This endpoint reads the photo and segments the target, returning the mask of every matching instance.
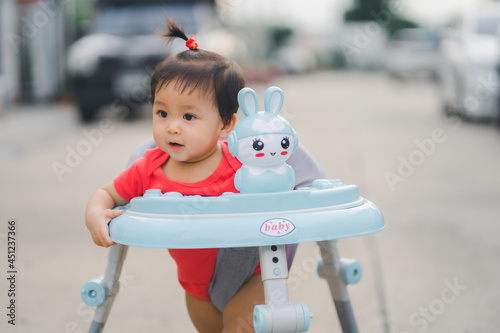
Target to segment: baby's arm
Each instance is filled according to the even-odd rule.
[[[125,205],[128,202],[119,195],[111,182],[95,192],[90,199],[87,206],[85,214],[85,223],[91,234],[94,242],[99,246],[108,247],[116,244],[110,239],[108,225],[112,218],[122,214],[122,210],[112,210],[113,207]]]

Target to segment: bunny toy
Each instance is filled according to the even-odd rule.
[[[230,153],[238,159],[243,165],[237,172],[235,176],[235,187],[242,193],[258,193],[281,192],[291,190],[295,183],[295,174],[292,168],[285,163],[298,146],[298,138],[295,131],[284,118],[278,115],[283,104],[284,95],[281,89],[277,87],[271,87],[266,90],[264,103],[265,111],[258,111],[257,97],[253,89],[247,88],[240,90],[238,94],[238,103],[245,116],[238,122],[228,138],[228,145]]]

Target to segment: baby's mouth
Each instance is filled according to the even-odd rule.
[[[175,147],[181,147],[184,146],[180,144],[175,142],[170,142],[169,145]]]

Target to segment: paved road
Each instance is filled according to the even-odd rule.
[[[359,259],[364,266],[364,277],[358,285],[350,287],[352,302],[361,332],[379,333],[448,332],[497,332],[499,324],[500,289],[498,285],[500,250],[500,177],[499,130],[489,125],[473,124],[441,117],[435,88],[427,82],[395,82],[380,74],[327,72],[280,78],[270,83],[281,87],[285,93],[285,114],[300,135],[300,140],[323,166],[329,178],[340,178],[347,184],[358,184],[363,196],[375,202],[385,215],[387,229],[379,234],[344,240],[339,244],[342,256]],[[86,127],[77,123],[75,109],[70,105],[51,105],[11,110],[0,119],[0,270],[6,277],[0,279],[0,332],[85,332],[93,312],[80,301],[79,290],[84,282],[103,273],[107,250],[94,246],[82,222],[86,201],[94,190],[111,179],[126,163],[132,149],[150,135],[150,119],[146,117],[130,124],[113,118]],[[107,325],[108,332],[194,332],[185,309],[182,291],[175,281],[175,266],[166,251],[134,248],[129,251],[122,278],[122,288]],[[306,301],[314,315],[309,332],[340,332],[331,300],[327,296],[327,285],[315,275],[318,253],[315,244],[305,244],[300,247],[290,275],[291,296],[294,301]],[[8,324],[9,290],[6,235],[9,221],[16,220],[16,326]],[[267,85],[253,85],[261,99]]]

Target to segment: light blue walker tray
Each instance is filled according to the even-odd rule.
[[[340,258],[337,248],[337,239],[365,235],[383,230],[385,226],[382,214],[373,203],[359,196],[358,186],[345,185],[339,180],[317,179],[308,187],[293,191],[252,194],[225,193],[217,197],[187,196],[174,192],[162,194],[160,190],[148,190],[144,196],[132,199],[127,206],[118,207],[125,212],[111,221],[109,225],[111,239],[118,244],[110,249],[106,271],[102,277],[87,282],[81,289],[81,296],[86,304],[98,307],[88,333],[101,333],[118,290],[118,281],[128,246],[180,249],[240,247],[259,247],[260,263],[266,303],[255,306],[253,318],[255,333],[284,333],[308,331],[312,316],[306,303],[289,303],[287,284],[288,273],[285,244],[317,242],[323,255],[318,264],[318,274],[328,282],[343,333],[358,333],[357,327],[347,290],[347,285],[358,283],[362,275],[362,265],[355,260]]]
[[[269,193],[249,194],[226,193],[218,197],[185,196],[176,192],[169,192],[162,194],[160,190],[148,190],[143,197],[138,197],[131,200],[128,206],[122,207],[125,213],[113,219],[109,225],[111,238],[114,242],[125,245],[142,247],[187,249],[278,245],[320,241],[365,235],[382,230],[385,226],[381,212],[373,203],[359,196],[358,186],[352,185],[343,185],[340,180],[317,179],[313,182],[312,186],[294,191]]]

